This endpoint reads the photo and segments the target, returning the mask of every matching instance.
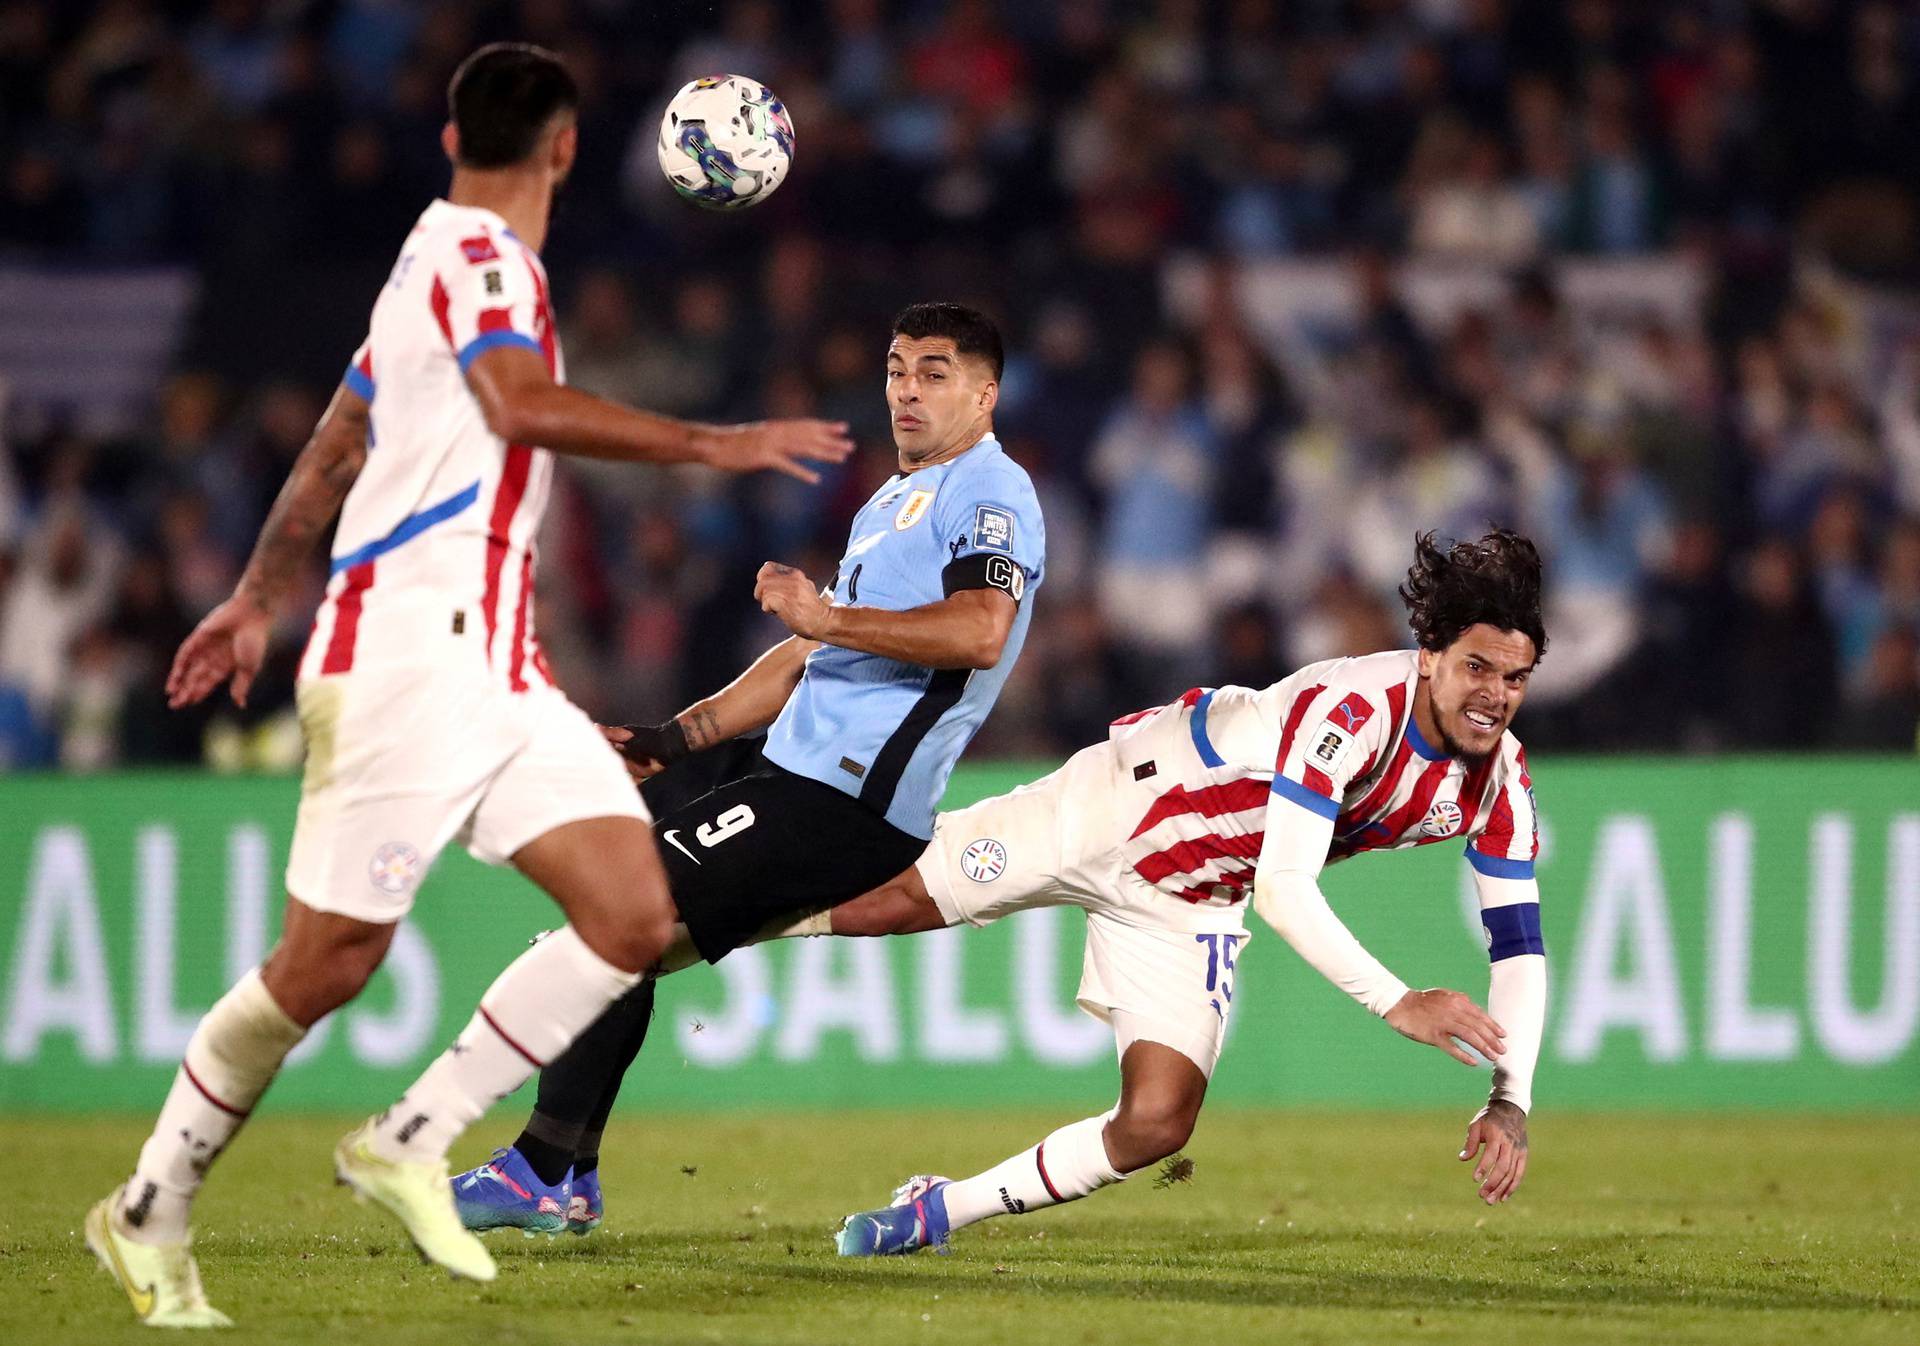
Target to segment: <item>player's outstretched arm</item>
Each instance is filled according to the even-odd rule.
[[[696,463],[731,472],[777,471],[812,484],[820,480],[806,462],[843,462],[853,449],[844,421],[782,420],[727,426],[688,422],[632,409],[555,382],[542,356],[520,345],[502,345],[473,357],[465,370],[467,382],[479,402],[488,427],[505,441],[541,447],[565,455],[638,462]]]
[[[278,495],[233,595],[202,620],[176,653],[166,684],[169,706],[176,709],[198,702],[228,679],[234,704],[243,706],[264,658],[274,612],[286,597],[302,563],[332,523],[365,462],[369,403],[343,384],[338,390]]]
[[[1444,988],[1412,990],[1372,955],[1332,911],[1312,873],[1271,863],[1264,853],[1256,870],[1254,908],[1311,966],[1409,1039],[1438,1048],[1470,1067],[1479,1064],[1459,1043],[1465,1043],[1489,1060],[1498,1059],[1504,1051],[1501,1026],[1465,994]],[[1266,845],[1272,846],[1271,824]]]
[[[960,589],[937,602],[902,611],[833,603],[797,569],[769,561],[759,569],[754,594],[764,610],[776,616],[801,638],[936,669],[989,669],[998,663],[1017,616],[1018,604],[1008,592],[996,587]]]
[[[765,652],[743,674],[719,692],[696,703],[662,725],[603,726],[607,739],[626,758],[629,773],[637,783],[690,753],[767,727],[776,719],[803,675],[806,658],[818,644],[793,636]]]

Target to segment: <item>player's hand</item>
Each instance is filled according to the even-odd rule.
[[[229,678],[232,703],[244,709],[251,686],[265,659],[272,622],[271,613],[239,591],[205,617],[177,650],[165,684],[169,707],[176,710],[199,702]]]
[[[778,563],[766,562],[757,573],[754,594],[763,611],[774,615],[796,635],[804,639],[826,641],[833,621],[833,605],[799,569]]]
[[[1504,1052],[1504,1029],[1464,993],[1442,988],[1423,990],[1409,990],[1384,1017],[1389,1025],[1409,1039],[1439,1048],[1470,1067],[1479,1064],[1458,1043],[1465,1043],[1490,1061]]]
[[[690,748],[684,726],[675,718],[660,724],[632,724],[621,726],[598,726],[608,741],[621,755],[630,775],[637,783],[657,774],[666,767],[688,755]]]
[[[663,770],[665,764],[658,760],[631,752],[631,745],[634,738],[634,729],[628,726],[596,725],[603,736],[620,756],[627,773],[636,786]]]
[[[1494,1100],[1479,1111],[1470,1122],[1464,1146],[1458,1157],[1462,1162],[1479,1159],[1472,1176],[1479,1185],[1478,1195],[1489,1206],[1507,1200],[1517,1189],[1523,1179],[1527,1164],[1528,1142],[1525,1115],[1517,1105],[1505,1100]]]
[[[847,423],[812,420],[774,420],[734,426],[716,427],[707,462],[718,469],[743,473],[764,470],[780,472],[811,484],[818,484],[819,475],[804,465],[807,461],[837,463],[844,461],[854,450]]]

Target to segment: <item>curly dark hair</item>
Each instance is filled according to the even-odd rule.
[[[1457,541],[1443,549],[1432,530],[1415,538],[1416,557],[1399,592],[1409,611],[1409,624],[1421,648],[1438,652],[1453,644],[1468,627],[1482,623],[1528,636],[1535,646],[1536,659],[1544,654],[1548,643],[1542,615],[1542,562],[1533,541],[1507,529],[1494,528],[1476,541]]]

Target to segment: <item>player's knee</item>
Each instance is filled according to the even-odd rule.
[[[308,1027],[358,996],[381,962],[385,944],[356,943],[337,945],[320,957],[305,956],[283,945],[277,948],[262,968],[262,979],[270,995],[289,1017]]]
[[[592,952],[614,966],[628,972],[644,971],[656,963],[672,941],[674,928],[671,910],[655,911],[648,906],[609,900],[579,904],[569,917],[575,931]]]
[[[1148,1100],[1120,1111],[1109,1125],[1108,1138],[1111,1157],[1129,1169],[1142,1167],[1173,1155],[1183,1148],[1191,1138],[1196,1118],[1195,1112],[1173,1100],[1162,1102]]]

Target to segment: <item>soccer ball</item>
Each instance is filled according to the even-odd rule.
[[[708,209],[734,209],[761,202],[777,188],[788,172],[795,145],[792,121],[782,102],[761,83],[740,75],[715,75],[694,80],[674,95],[663,115],[657,152],[662,171],[681,196]]]

